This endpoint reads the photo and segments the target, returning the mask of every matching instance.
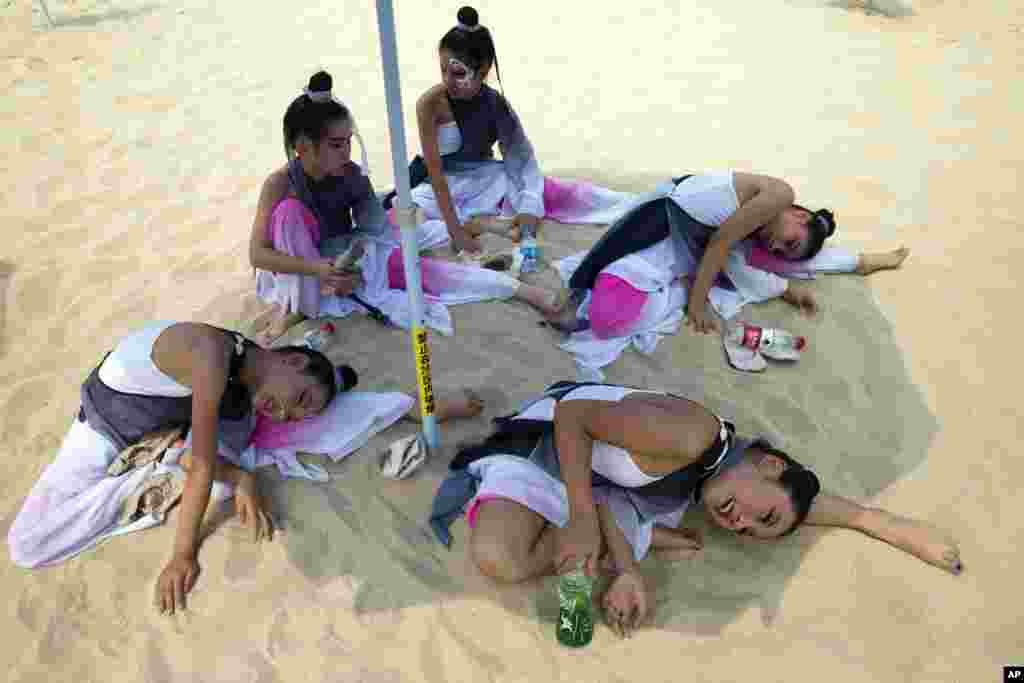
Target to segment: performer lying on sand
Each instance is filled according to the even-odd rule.
[[[200,323],[155,323],[122,339],[82,384],[82,406],[56,457],[33,488],[8,533],[11,558],[19,566],[30,568],[61,562],[94,545],[99,539],[127,530],[118,528],[128,504],[135,530],[156,514],[161,519],[180,494],[182,501],[172,558],[157,581],[156,606],[166,612],[181,608],[198,575],[199,528],[210,499],[214,480],[233,487],[237,513],[258,539],[272,536],[273,524],[251,473],[243,470],[239,458],[252,436],[257,414],[278,421],[297,421],[323,412],[338,391],[348,391],[356,382],[356,373],[346,365],[336,369],[323,354],[298,346],[267,351],[237,333]],[[191,449],[177,464],[188,472],[183,485],[169,475],[154,476],[155,458],[190,427]],[[453,397],[442,397],[435,403],[439,420],[477,415],[483,406],[471,394],[459,392]],[[136,452],[132,461],[118,454],[167,429],[168,438],[148,453]],[[418,419],[417,405],[407,415]]]
[[[420,97],[416,108],[423,154],[410,167],[413,202],[424,211],[427,218],[443,220],[456,251],[480,252],[479,227],[468,224],[474,216],[498,213],[503,203],[515,213],[514,225],[537,225],[544,215],[544,182],[531,144],[516,114],[504,96],[485,83],[493,66],[500,78],[494,41],[488,29],[480,24],[477,12],[472,7],[462,7],[457,14],[457,25],[443,36],[438,47],[442,82],[432,87]],[[498,143],[503,161],[495,160],[493,148]]]
[[[566,572],[582,562],[591,576],[602,569],[612,572],[613,580],[603,601],[611,623],[619,630],[635,628],[649,612],[643,580],[636,566],[650,548],[672,555],[697,551],[701,541],[677,526],[690,501],[701,503],[714,524],[756,539],[777,539],[804,524],[852,528],[888,543],[949,572],[959,574],[962,568],[957,545],[929,526],[820,491],[817,476],[765,441],[736,437],[733,426],[695,402],[665,393],[610,385],[559,382],[512,417],[499,419],[497,431],[482,444],[460,450],[436,498],[430,522],[443,542],[449,542],[447,526],[464,507],[471,530],[469,544],[473,560],[484,574],[501,582],[521,582],[546,574]]]
[[[250,240],[250,261],[258,271],[257,293],[273,307],[255,338],[266,346],[300,321],[325,315],[343,316],[368,304],[381,310],[394,321],[403,321],[405,279],[401,250],[395,236],[395,227],[388,219],[364,170],[351,161],[351,140],[358,133],[351,112],[331,95],[332,80],[329,74],[320,71],[310,79],[307,91],[292,102],[284,117],[284,138],[288,164],[274,173],[264,183]],[[526,302],[547,315],[556,310],[556,293],[522,283],[506,274],[424,257],[421,261],[422,283],[430,304],[436,305],[513,298]],[[332,258],[347,249],[357,237],[364,238],[366,252],[359,261],[362,274],[335,270]],[[360,303],[345,298],[356,294]]]
[[[577,304],[586,303],[585,307],[569,306],[554,326],[566,333],[590,328],[596,338],[626,337],[642,329],[651,329],[687,300],[687,321],[697,332],[711,332],[717,326],[707,307],[709,296],[721,316],[729,319],[745,304],[778,297],[811,314],[818,306],[810,288],[789,278],[808,277],[817,272],[853,272],[866,275],[881,269],[899,267],[909,250],[858,256],[840,248],[823,249],[825,240],[834,233],[836,224],[829,210],[810,211],[794,203],[794,191],[785,181],[767,176],[728,172],[679,177],[636,202],[581,259],[568,260],[564,273]],[[678,280],[692,279],[688,292]]]

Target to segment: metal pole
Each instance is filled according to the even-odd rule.
[[[377,0],[376,4],[380,39],[394,177],[397,192],[396,211],[402,238],[402,254],[411,313],[411,332],[416,367],[424,437],[430,448],[437,448],[440,444],[431,379],[427,331],[424,326],[423,300],[414,210],[411,200],[407,162],[407,155],[399,74],[394,16],[392,0]]]
[[[54,28],[55,25],[47,7],[46,0],[38,0],[38,3],[46,20],[47,24],[50,28]]]

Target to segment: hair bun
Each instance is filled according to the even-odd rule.
[[[461,24],[471,28],[477,26],[479,23],[479,17],[477,11],[472,7],[468,6],[464,6],[457,12],[457,21]]]
[[[342,365],[336,367],[336,373],[338,381],[338,385],[339,393],[347,391],[357,385],[358,381],[358,376],[355,370],[351,367],[347,365]]]
[[[816,474],[811,470],[805,468],[802,475],[806,482],[806,488],[812,501],[820,492],[821,488],[820,480]]]
[[[784,471],[780,477],[780,481],[789,483],[797,500],[802,503],[806,504],[808,507],[821,490],[820,480],[814,472],[801,466],[790,466]]]
[[[331,92],[333,85],[333,80],[329,73],[325,71],[318,71],[309,79],[308,90],[311,92]]]
[[[823,219],[827,226],[826,237],[831,237],[834,233],[836,229],[836,224],[833,213],[827,209],[821,209],[814,213]]]

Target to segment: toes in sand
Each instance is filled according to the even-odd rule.
[[[277,339],[285,334],[289,329],[305,320],[305,316],[300,313],[283,314],[279,306],[277,310],[268,316],[264,324],[255,326],[256,332],[254,336],[256,343],[264,347],[270,347]]]
[[[873,254],[865,254],[862,258],[857,270],[862,275],[868,275],[880,270],[893,269],[899,268],[908,256],[910,252],[909,248],[901,247],[901,248],[888,252]]]
[[[484,400],[472,389],[464,388],[456,391],[446,392],[438,397],[435,402],[435,410],[439,421],[474,417],[480,414],[484,407]]]

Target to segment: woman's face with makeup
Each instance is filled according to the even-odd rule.
[[[480,68],[476,68],[464,57],[457,57],[448,50],[442,49],[439,53],[442,78],[450,97],[461,100],[473,98],[479,93],[491,65],[487,64]]]

